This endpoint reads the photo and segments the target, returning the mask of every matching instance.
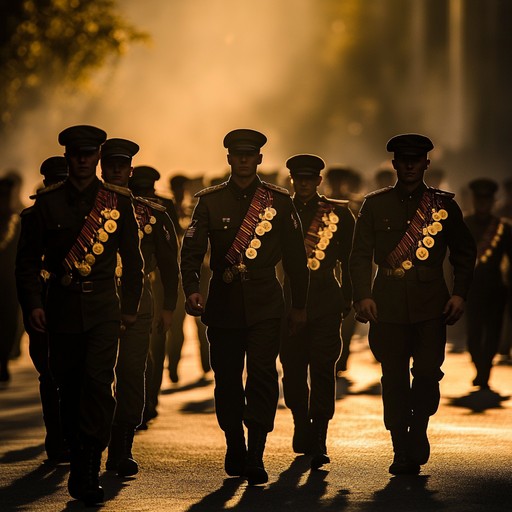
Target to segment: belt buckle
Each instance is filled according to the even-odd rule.
[[[84,281],[82,282],[81,283],[81,291],[84,293],[88,293],[92,292],[94,288],[93,283],[92,281]]]
[[[401,267],[397,267],[399,268],[394,268],[392,271],[392,275],[393,277],[401,279],[402,278],[405,276],[405,270]]]

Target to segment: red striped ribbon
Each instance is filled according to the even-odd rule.
[[[312,255],[321,236],[318,233],[320,226],[323,225],[323,216],[333,210],[327,203],[323,202],[318,202],[318,208],[304,238],[304,243],[308,257]]]

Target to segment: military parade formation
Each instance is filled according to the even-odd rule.
[[[68,491],[71,497],[90,506],[102,503],[105,498],[99,479],[103,451],[107,450],[105,469],[124,477],[136,475],[140,469],[132,453],[136,430],[145,429],[156,414],[165,356],[166,338],[170,338],[169,371],[172,382],[177,382],[185,313],[197,319],[203,372],[213,370],[216,419],[226,441],[224,468],[228,476],[245,478],[250,486],[269,482],[264,460],[267,437],[273,430],[279,397],[278,361],[281,365],[284,401],[294,420],[290,450],[309,456],[312,472],[330,463],[327,445],[328,426],[335,414],[336,385],[347,364],[349,338],[343,330],[357,321],[368,326],[369,348],[380,365],[384,428],[389,431],[394,455],[388,470],[393,475],[418,475],[430,457],[429,420],[438,410],[448,327],[459,321],[466,309],[467,345],[475,370],[474,386],[487,391],[495,356],[509,357],[511,348],[500,345],[512,272],[512,214],[494,210],[498,184],[487,177],[470,182],[474,213],[465,216],[453,193],[426,185],[433,142],[426,136],[413,133],[395,135],[385,145],[391,157],[393,183],[366,194],[359,205],[354,200],[356,190],[323,195],[326,162],[319,156],[302,152],[286,160],[290,180],[288,188],[263,180],[259,172],[267,137],[254,129],[232,129],[223,140],[230,172],[224,181],[195,192],[193,209],[187,217],[175,192],[174,201],[157,196],[154,186],[161,174],[150,166],[132,166],[140,145],[124,138],[108,138],[104,130],[87,124],[65,128],[57,137],[65,155],[46,158],[40,170],[45,182],[19,216],[1,203],[0,257],[12,268],[10,285],[18,297],[29,342],[30,355],[39,376],[47,458],[55,464],[69,463]],[[9,381],[6,355],[12,347],[2,347],[0,370],[4,383]],[[0,193],[7,198],[10,190],[5,178],[0,181]]]

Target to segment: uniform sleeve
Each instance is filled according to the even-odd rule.
[[[183,237],[181,253],[181,269],[182,281],[185,297],[189,297],[193,293],[199,293],[200,275],[201,265],[208,248],[208,234],[209,218],[208,209],[204,199],[200,198],[194,210],[190,224]]]
[[[292,307],[302,309],[306,307],[309,282],[309,270],[307,266],[307,258],[301,224],[300,220],[292,201],[291,198],[287,198],[283,223],[282,256],[282,260],[283,268],[290,280]]]
[[[138,227],[132,203],[127,201],[124,210],[124,221],[122,225],[122,230],[119,241],[119,253],[121,257],[123,266],[123,272],[121,280],[122,286],[121,310],[123,314],[134,315],[137,313],[139,303],[142,291],[143,281],[143,260],[140,249],[140,240],[138,234]]]
[[[351,210],[348,208],[341,208],[339,212],[341,221],[340,228],[341,231],[339,245],[338,259],[341,263],[342,292],[345,303],[347,306],[351,304],[353,292],[352,287],[352,283],[350,275],[350,257],[355,224],[355,220]]]
[[[174,310],[176,306],[177,298],[179,269],[178,260],[178,243],[174,225],[169,215],[164,212],[160,217],[161,221],[158,225],[155,235],[155,254],[164,292],[164,296],[163,309],[170,310]]]
[[[44,252],[44,228],[39,210],[36,205],[22,212],[21,218],[21,230],[17,249],[15,273],[17,289],[18,299],[24,313],[28,314],[33,310],[37,308],[43,308],[42,287],[40,276],[42,265],[42,256]]]
[[[453,286],[452,295],[457,295],[466,298],[471,282],[472,282],[476,259],[476,245],[469,229],[463,220],[463,216],[459,207],[455,201],[451,200],[446,206],[449,214],[446,224],[447,232],[447,240],[449,251],[449,260],[453,268]]]
[[[371,289],[372,287],[372,266],[375,244],[372,215],[369,204],[366,200],[362,206],[357,220],[355,224],[355,228],[349,267],[353,290],[353,301],[357,302],[363,299],[372,297]]]

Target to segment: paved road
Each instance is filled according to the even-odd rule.
[[[442,382],[442,404],[430,427],[432,450],[431,460],[417,477],[391,477],[387,471],[392,455],[390,442],[382,424],[379,388],[379,367],[374,363],[364,337],[355,341],[348,374],[351,385],[341,384],[338,391],[337,413],[329,431],[328,445],[332,462],[325,471],[310,472],[308,457],[294,455],[291,450],[292,421],[290,413],[281,403],[277,414],[275,431],[269,436],[265,458],[270,480],[266,486],[250,487],[241,479],[227,478],[223,471],[224,441],[213,414],[213,383],[201,381],[196,343],[188,338],[180,368],[182,376],[179,385],[171,385],[167,378],[164,382],[159,415],[148,430],[137,434],[134,452],[142,471],[136,478],[122,480],[108,472],[101,476],[107,499],[100,511],[191,511],[295,511],[380,512],[413,511],[488,512],[512,510],[512,396],[512,366],[498,366],[494,369],[491,384],[500,394],[479,395],[471,391],[473,372],[467,354],[448,354],[444,367],[446,375]],[[0,391],[0,512],[31,511],[46,512],[83,510],[85,506],[69,498],[66,488],[68,466],[50,467],[44,463],[43,431],[36,379],[24,346],[23,356],[12,364],[13,380],[8,388]]]

